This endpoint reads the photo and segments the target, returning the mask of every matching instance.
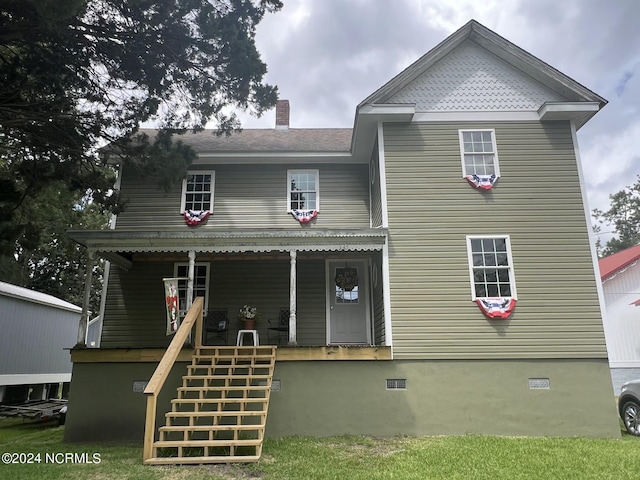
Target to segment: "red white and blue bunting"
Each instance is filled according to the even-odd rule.
[[[469,184],[473,186],[478,189],[482,189],[487,190],[491,189],[495,183],[497,179],[496,174],[486,175],[478,175],[474,174],[465,177]]]
[[[516,305],[516,300],[511,297],[484,297],[482,298],[476,298],[475,301],[482,312],[488,317],[494,319],[505,319],[509,317]]]
[[[186,223],[190,226],[194,226],[199,224],[203,222],[208,218],[210,214],[210,210],[203,210],[197,211],[191,210],[187,210],[184,212],[184,216]]]
[[[291,214],[301,223],[307,223],[314,219],[317,216],[318,212],[317,210],[300,210],[292,209]]]

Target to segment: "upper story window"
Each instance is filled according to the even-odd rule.
[[[181,214],[187,210],[196,211],[213,211],[214,186],[215,176],[213,171],[189,172],[185,179],[183,180],[181,206]]]
[[[296,210],[319,210],[319,174],[318,170],[289,170],[287,179],[288,191],[288,212]]]
[[[467,236],[467,244],[472,292],[472,299],[491,297],[507,297],[516,298],[515,280],[514,276],[510,243],[510,238],[506,236]]]
[[[492,128],[485,130],[459,130],[459,138],[462,158],[463,178],[474,175],[481,176],[492,176],[500,177],[498,161],[498,156],[495,137],[495,132]]]
[[[204,310],[206,314],[208,308],[209,290],[209,263],[195,263],[194,270],[193,299],[200,297],[204,297]],[[186,313],[187,307],[187,293],[188,281],[184,278],[188,277],[188,263],[176,263],[174,266],[174,276],[183,279],[178,281],[178,285],[179,313],[182,319]]]

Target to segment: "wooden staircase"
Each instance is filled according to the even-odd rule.
[[[186,373],[182,378],[182,385],[177,390],[177,397],[171,401],[172,409],[165,415],[166,425],[159,428],[159,439],[154,441],[151,458],[145,460],[145,464],[188,464],[254,462],[260,459],[269,403],[271,384],[275,362],[276,346],[218,347],[202,346],[196,349]]]

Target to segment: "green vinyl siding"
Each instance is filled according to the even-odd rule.
[[[283,165],[260,165],[254,164],[232,165],[198,166],[198,168],[215,171],[214,202],[213,212],[205,224],[197,227],[202,229],[293,228],[303,228],[287,211],[287,169],[318,169],[320,174],[319,195],[320,206],[318,218],[304,228],[368,228],[370,224],[369,201],[369,173],[367,164]],[[118,216],[116,228],[147,230],[189,228],[180,213],[181,181],[177,181],[173,188],[167,192],[157,186],[152,179],[141,178],[132,169],[124,169],[121,185],[121,197],[127,202],[124,211]]]
[[[143,347],[148,348],[168,346],[172,337],[166,335],[166,319],[163,278],[174,276],[173,262],[138,262],[130,271],[124,271],[115,267],[110,269],[102,331],[101,348],[126,347]]]
[[[463,123],[384,125],[384,136],[390,240],[389,249],[391,301],[395,357],[433,359],[456,358],[605,358],[606,350],[570,125],[566,122],[525,122],[521,123]],[[518,300],[515,311],[508,320],[487,320],[472,301],[466,243],[466,235],[510,235]],[[501,176],[491,191],[481,191],[471,187],[462,177],[458,129],[484,129],[495,129]]]

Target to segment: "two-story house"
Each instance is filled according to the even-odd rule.
[[[199,153],[181,187],[166,194],[133,170],[122,169],[118,188],[129,203],[110,231],[72,231],[75,240],[111,262],[105,285],[100,349],[73,349],[74,369],[65,437],[69,440],[141,440],[145,429],[145,399],[142,392],[172,338],[167,332],[163,278],[186,278],[177,282],[180,310],[186,309],[192,297],[202,297],[203,316],[216,309],[228,312],[228,343],[234,346],[241,323],[235,316],[245,303],[263,312],[256,327],[261,345],[275,344],[275,366],[263,384],[270,386],[266,436],[343,434],[410,435],[462,434],[619,436],[620,430],[612,395],[588,215],[576,131],[606,104],[605,99],[472,20],[357,105],[353,129],[296,129],[289,126],[289,103],[279,101],[275,129],[246,130],[224,138],[205,131],[182,138]],[[194,371],[198,349],[183,348],[157,400],[159,426],[178,390],[190,389],[180,376]],[[276,319],[286,310],[286,339],[271,334],[266,318]],[[204,427],[192,418],[179,440],[195,439]],[[214,448],[217,436],[205,433],[201,445]],[[192,401],[204,409],[208,401],[201,395]]]

